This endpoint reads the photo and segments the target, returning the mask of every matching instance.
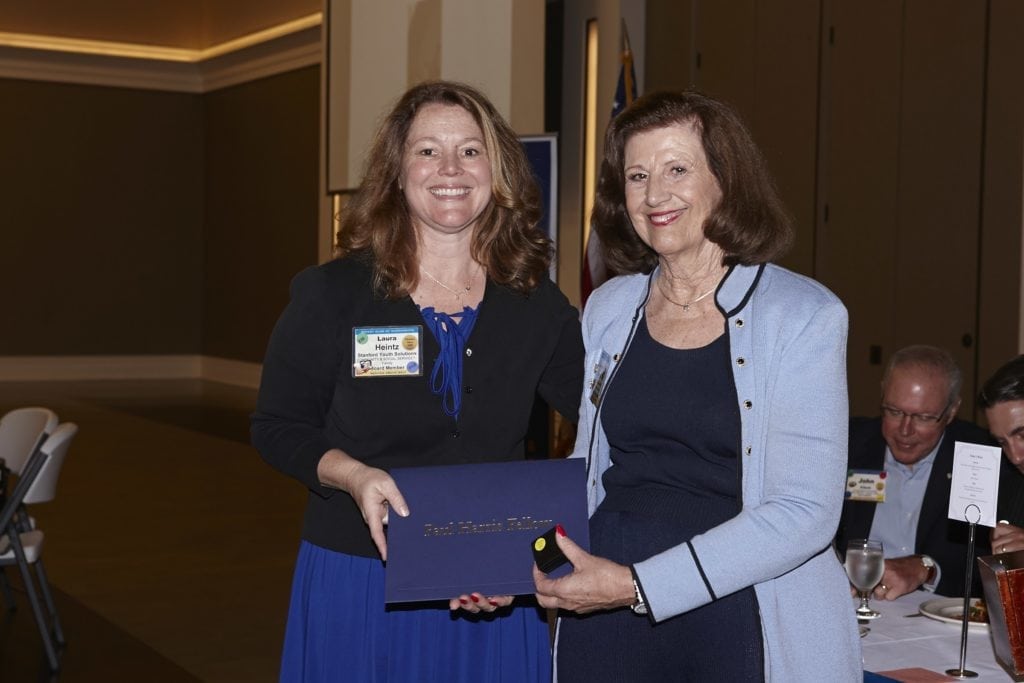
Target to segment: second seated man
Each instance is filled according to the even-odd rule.
[[[985,383],[979,397],[979,407],[984,410],[989,429],[1005,454],[1004,465],[1000,475],[999,498],[999,525],[992,531],[991,540],[994,553],[1002,553],[1024,550],[1024,354],[1008,362],[996,371]]]

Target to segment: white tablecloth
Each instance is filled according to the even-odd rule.
[[[862,639],[864,668],[872,672],[918,667],[941,673],[959,667],[961,626],[938,621],[924,616],[910,617],[906,615],[917,614],[921,603],[940,596],[920,591],[915,591],[894,601],[871,600],[871,607],[884,615],[866,624],[871,631]],[[968,680],[980,682],[995,681],[1002,683],[1015,680],[996,660],[988,628],[970,627],[968,633],[965,668],[977,672],[980,677]]]

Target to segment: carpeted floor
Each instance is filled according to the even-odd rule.
[[[248,443],[248,415],[256,399],[253,391],[193,380],[0,383],[0,413],[24,405],[46,405],[80,427],[61,474],[56,501],[32,510],[46,534],[45,558],[68,639],[58,677],[49,676],[36,627],[22,594],[17,612],[0,612],[0,681],[196,681],[257,683],[275,681],[291,572],[298,541],[305,490],[266,466]]]

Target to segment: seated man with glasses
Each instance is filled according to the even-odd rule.
[[[848,458],[850,473],[835,547],[842,553],[849,538],[870,538],[882,541],[885,558],[885,574],[874,592],[875,598],[893,599],[920,588],[950,597],[963,595],[969,526],[965,523],[947,519],[955,441],[991,444],[988,434],[975,425],[955,419],[960,405],[961,373],[949,352],[930,346],[909,346],[894,353],[882,378],[881,418],[855,418],[851,420]],[[976,533],[976,556],[991,553],[986,533]],[[981,595],[979,573],[975,571],[972,594]]]

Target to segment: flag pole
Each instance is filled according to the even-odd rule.
[[[633,102],[633,95],[636,91],[635,84],[633,80],[634,71],[632,54],[630,44],[627,26],[624,18],[621,18],[621,25],[622,63],[623,68],[625,87],[625,105],[628,106]]]

